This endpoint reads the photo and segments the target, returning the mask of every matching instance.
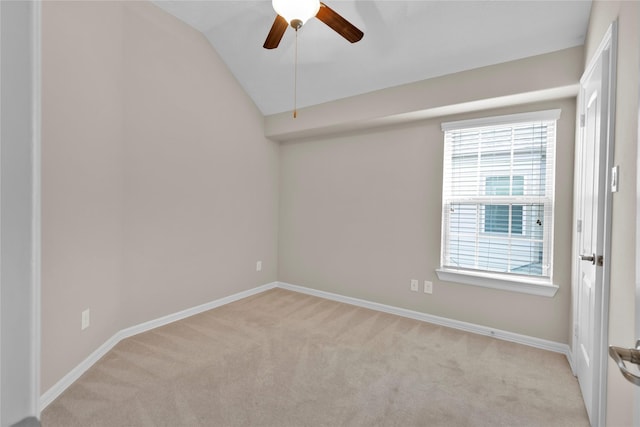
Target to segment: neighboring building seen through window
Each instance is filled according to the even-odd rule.
[[[554,168],[556,123],[560,111],[550,111],[442,124],[445,135],[445,152],[443,178],[443,204],[441,268],[449,270],[531,276],[551,279]]]
[[[522,234],[522,205],[485,205],[484,226],[484,232],[486,232]],[[524,176],[491,176],[486,178],[485,183],[485,195],[499,195],[503,196],[514,195],[522,196],[524,189]],[[513,177],[513,183],[510,181]]]

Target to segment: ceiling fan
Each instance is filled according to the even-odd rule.
[[[350,42],[354,43],[363,38],[364,33],[336,12],[318,0],[272,0],[273,7],[277,15],[263,46],[265,49],[274,49],[278,46],[288,26],[293,27],[296,31],[304,25],[308,20],[314,16],[327,25]]]

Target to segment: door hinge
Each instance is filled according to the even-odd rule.
[[[574,336],[577,337],[578,337],[578,330],[579,326],[580,325],[576,324],[574,326]]]
[[[580,117],[579,122],[580,120],[580,127],[584,127],[585,125],[585,123],[586,119],[585,114],[581,114]]]
[[[578,219],[580,220],[577,220],[577,231],[578,233],[582,232],[582,220]]]

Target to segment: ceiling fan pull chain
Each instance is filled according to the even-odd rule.
[[[298,55],[298,30],[296,27],[295,32],[295,37],[294,60],[294,101],[293,118],[295,119],[297,116],[297,77]]]

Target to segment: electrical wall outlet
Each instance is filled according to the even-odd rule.
[[[426,281],[425,279],[424,284],[424,293],[428,294],[432,294],[433,292],[433,283],[430,281]]]
[[[419,283],[418,280],[412,278],[410,286],[411,291],[418,292]]]
[[[262,261],[257,261],[256,266],[256,271],[261,271],[262,269]]]
[[[81,321],[81,330],[83,330],[89,327],[90,325],[90,311],[91,310],[87,309],[82,312]]]

